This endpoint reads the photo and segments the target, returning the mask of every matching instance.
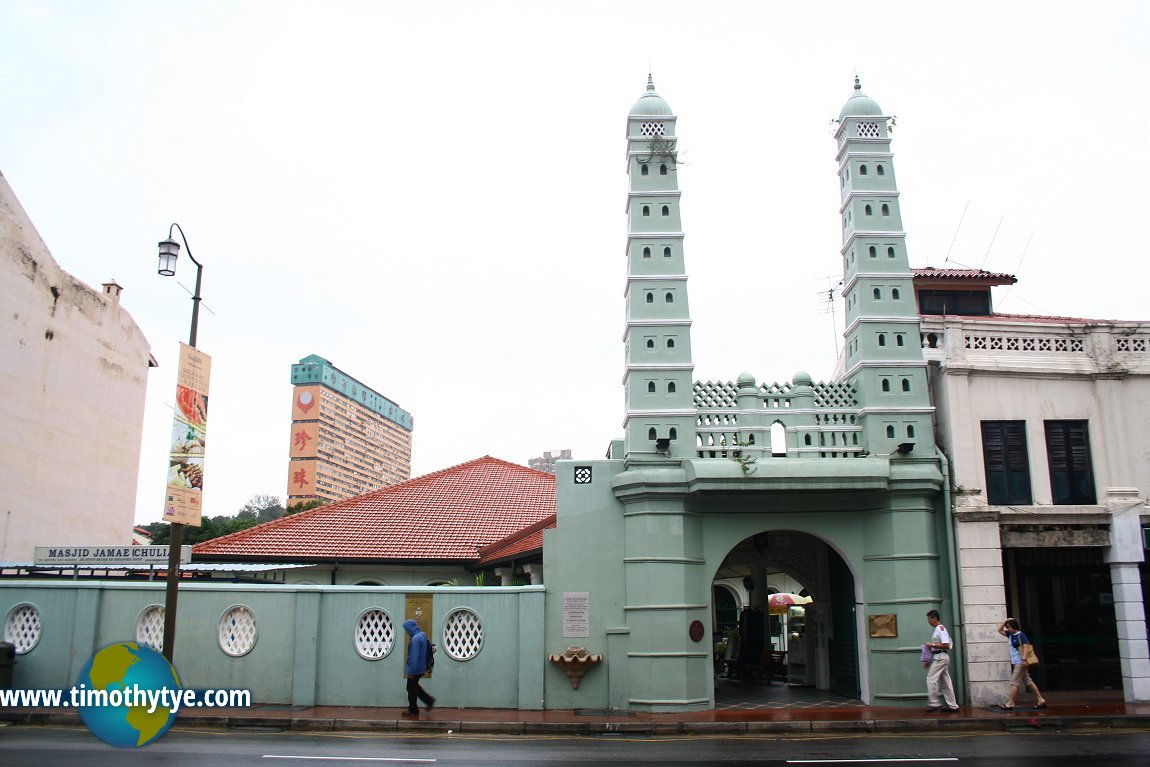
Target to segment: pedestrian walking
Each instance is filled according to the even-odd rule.
[[[949,652],[952,646],[951,637],[940,619],[938,610],[930,610],[927,614],[927,619],[933,630],[930,641],[927,645],[932,654],[927,676],[928,712],[941,712],[945,703],[946,710],[956,713],[959,709],[955,696],[953,683],[949,673]]]
[[[419,710],[416,699],[423,701],[428,709],[434,708],[436,699],[425,691],[419,683],[422,676],[428,672],[432,663],[432,647],[430,641],[414,620],[409,619],[404,622],[403,626],[410,638],[404,674],[407,680],[406,687],[408,699],[408,709],[401,714],[404,716],[419,716]]]
[[[1009,617],[998,627],[998,632],[1009,640],[1012,672],[1010,683],[1011,689],[1008,702],[1000,707],[1006,710],[1014,710],[1020,688],[1027,688],[1032,690],[1036,699],[1035,709],[1045,709],[1047,704],[1038,687],[1031,677],[1028,670],[1029,666],[1022,654],[1023,645],[1031,644],[1029,637],[1021,630],[1017,620]]]

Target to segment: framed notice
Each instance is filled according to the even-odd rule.
[[[563,637],[589,637],[589,592],[563,592]]]

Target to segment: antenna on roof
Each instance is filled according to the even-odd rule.
[[[1024,260],[1028,252],[1034,233],[1031,232],[1023,252],[1015,268],[1013,273],[1017,275]],[[1001,301],[1005,301],[1010,295],[1015,283],[1012,283],[1005,292],[1002,297]]]
[[[980,270],[984,268],[989,256],[990,251],[992,247],[1003,222],[1005,216],[1002,216],[997,226],[994,234],[989,244],[982,263],[979,268]]]
[[[820,291],[816,294],[820,297],[820,303],[825,304],[826,308],[822,309],[821,313],[830,314],[832,322],[832,333],[834,340],[836,361],[839,355],[837,323],[834,306],[835,304],[836,292],[840,294],[843,283],[841,279],[835,284],[831,285],[830,281],[834,279],[833,277],[827,277],[828,283],[828,290]]]
[[[961,216],[952,239],[951,243],[944,261],[944,265],[950,261],[950,256],[952,251],[962,224],[964,220],[967,210],[969,207],[970,201],[968,200],[965,205]],[[928,259],[928,266],[929,264],[929,257]]]

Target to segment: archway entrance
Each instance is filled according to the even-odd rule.
[[[799,530],[774,530],[748,536],[728,552],[712,581],[712,619],[716,649],[714,685],[716,708],[755,708],[824,705],[833,706],[861,704],[855,578],[844,559],[822,539]],[[737,619],[732,621],[731,608],[737,608]]]

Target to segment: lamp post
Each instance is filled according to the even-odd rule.
[[[163,654],[169,662],[173,662],[174,656],[175,632],[178,593],[180,558],[184,524],[172,521],[170,529],[169,554],[166,588],[165,611],[163,637]],[[172,237],[173,230],[178,230],[191,260],[197,267],[189,341],[189,346],[195,348],[197,339],[199,310],[201,299],[201,287],[203,267],[193,256],[182,229],[177,223],[173,223],[170,228],[168,238],[158,243],[159,253],[159,262],[158,273],[163,276],[174,276],[179,252],[181,246]]]

